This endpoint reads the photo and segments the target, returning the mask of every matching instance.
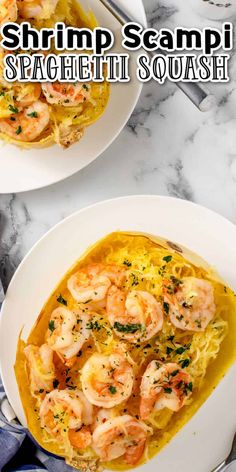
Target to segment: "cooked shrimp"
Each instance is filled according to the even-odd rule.
[[[105,423],[106,421],[111,419],[118,415],[115,413],[115,409],[110,408],[110,409],[101,408],[99,409],[98,409],[97,413],[94,419],[93,428],[93,430],[98,426]]]
[[[15,100],[16,100],[16,106],[26,107],[30,105],[38,100],[41,94],[41,86],[39,83],[21,84],[17,83],[15,84],[11,84],[13,88]]]
[[[5,88],[1,91],[4,95],[5,89],[12,92],[13,97],[16,102],[16,106],[26,107],[38,100],[41,94],[41,83],[21,83],[16,81],[14,83],[6,81],[4,77],[4,66],[5,68],[4,61],[6,55],[10,54],[14,54],[14,51],[7,50],[0,47],[0,84]]]
[[[165,408],[167,408],[175,412],[179,410],[185,403],[187,399],[191,394],[192,390],[192,384],[190,375],[179,366],[178,364],[174,363],[163,364],[153,359],[148,366],[142,378],[140,389],[141,402],[140,405],[140,416],[142,420],[147,419],[153,409],[158,410]]]
[[[82,370],[81,375],[82,389],[87,398],[92,404],[106,408],[111,408],[121,403],[129,398],[132,392],[134,378],[133,369],[127,360],[121,354],[115,353],[108,356],[100,354],[93,354],[85,364]]]
[[[39,20],[49,19],[54,12],[56,8],[58,1],[59,0],[18,0],[18,6],[21,18],[27,19],[31,18]]]
[[[70,438],[72,443],[81,440],[82,436],[76,436],[76,430],[80,430],[83,425],[87,426],[93,423],[93,407],[86,399],[82,392],[78,390],[67,390],[69,389],[61,390],[55,389],[46,395],[40,407],[39,414],[41,427],[43,428],[51,435],[57,436],[59,438],[64,435],[63,433],[68,432]]]
[[[111,284],[115,284],[119,286],[123,282],[125,275],[125,271],[122,267],[109,265],[97,264],[92,264],[80,270],[75,274],[71,276],[69,280],[67,285],[70,292],[74,299],[80,303],[96,302],[100,302],[105,300],[109,288]]]
[[[65,362],[69,360],[79,352],[83,345],[90,337],[90,331],[87,327],[89,320],[89,315],[80,309],[73,311],[63,307],[59,307],[54,310],[51,315],[46,336],[46,340],[50,347],[64,358]]]
[[[182,330],[196,331],[204,331],[208,324],[214,317],[216,309],[214,298],[214,291],[210,282],[193,277],[185,277],[176,283],[174,278],[171,282],[165,281],[164,286],[164,300],[169,306],[169,313],[170,319],[173,325]]]
[[[17,18],[18,15],[17,2],[16,0],[0,0],[0,26],[7,22],[15,22]]]
[[[144,291],[132,291],[126,294],[120,289],[112,285],[108,292],[107,301],[107,315],[110,323],[113,327],[117,335],[134,344],[138,340],[143,343],[153,337],[156,333],[162,329],[163,321],[163,314],[161,306],[152,295]]]
[[[27,359],[27,365],[29,372],[30,388],[32,395],[36,395],[39,393],[44,394],[48,391],[51,391],[53,388],[53,382],[55,378],[55,370],[53,362],[53,350],[46,344],[44,344],[39,347],[32,345],[25,346],[24,353]]]
[[[147,438],[148,433],[150,430],[145,424],[129,415],[124,415],[109,420],[97,427],[93,433],[93,442],[92,444],[95,451],[102,461],[111,461],[123,456],[126,463],[130,465],[134,465],[141,459]]]
[[[91,445],[92,440],[92,436],[90,428],[84,426],[80,429],[70,429],[68,434],[71,445],[76,448],[83,449],[84,449],[90,445]]]
[[[42,90],[45,96],[48,103],[50,104],[59,105],[67,107],[77,106],[87,100],[90,96],[90,86],[85,84],[77,83],[78,84],[59,83],[53,82],[55,83],[48,83],[42,84]]]
[[[0,132],[1,132],[16,140],[24,142],[32,141],[39,137],[44,130],[47,126],[49,122],[49,111],[47,105],[40,101],[37,101],[30,106],[23,108],[22,111],[16,110],[18,111],[14,113],[8,118],[0,119]]]

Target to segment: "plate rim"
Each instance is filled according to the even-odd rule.
[[[15,271],[8,286],[5,298],[2,304],[0,311],[0,331],[1,333],[2,314],[6,301],[8,291],[18,275],[18,273],[31,255],[31,254],[36,248],[42,242],[52,233],[58,229],[62,225],[63,225],[75,217],[79,214],[85,212],[91,208],[97,207],[107,203],[111,203],[114,201],[131,200],[152,199],[174,201],[179,203],[190,207],[199,208],[203,211],[208,212],[214,216],[222,220],[222,223],[229,224],[236,232],[236,225],[231,221],[216,211],[215,211],[204,206],[189,200],[181,199],[176,197],[154,194],[137,194],[133,195],[128,195],[106,199],[85,206],[80,209],[75,211],[66,217],[67,218],[62,219],[54,225],[44,234],[36,241],[30,249],[25,255]],[[1,359],[0,361],[0,368],[1,366]]]
[[[157,205],[162,206],[162,202],[166,202],[170,206],[172,202],[177,204],[181,212],[181,207],[193,208],[199,210],[206,215],[211,215],[224,225],[224,231],[227,231],[227,227],[233,229],[233,236],[236,235],[236,225],[220,214],[214,211],[196,203],[174,197],[159,195],[139,195],[130,195],[107,199],[88,205],[76,211],[69,215],[64,219],[60,221],[42,236],[32,247],[25,256],[19,265],[9,285],[9,287],[15,283],[15,279],[20,271],[31,256],[32,252],[42,243],[44,243],[45,239],[55,231],[56,233],[60,227],[67,224],[67,222],[88,211],[92,208],[95,209],[104,205],[108,204],[123,202],[123,203],[129,201],[133,204],[133,202],[139,203],[140,200],[147,202],[152,200],[157,202]],[[195,415],[172,439],[170,444],[173,444],[181,438],[181,433],[189,427],[191,428],[191,421],[197,416]],[[4,317],[4,308],[7,301],[7,297],[2,307],[0,319],[0,340],[3,336],[2,325]],[[14,398],[11,389],[5,388],[6,392],[9,396],[10,400]],[[198,413],[205,407],[207,402],[213,396],[211,395],[199,410]],[[0,372],[4,371],[6,373],[5,365],[2,370],[2,362],[0,358]],[[5,386],[5,378],[6,380],[6,384],[9,384],[6,376],[2,379],[4,388]],[[228,378],[233,366],[227,373],[226,378]],[[218,388],[223,383],[219,382]],[[169,447],[165,447],[163,451],[165,451]],[[178,242],[182,245],[182,241],[175,241]],[[149,464],[153,462],[150,460]],[[189,247],[190,251],[191,247]],[[141,472],[143,472],[142,468]]]

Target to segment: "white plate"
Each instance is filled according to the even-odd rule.
[[[6,193],[26,191],[46,186],[55,183],[72,175],[86,166],[99,156],[113,141],[118,135],[125,125],[129,118],[138,100],[142,87],[141,83],[135,78],[135,54],[131,63],[131,73],[132,79],[129,83],[117,84],[111,84],[111,94],[109,102],[104,114],[96,123],[87,129],[82,140],[69,148],[68,150],[64,150],[55,145],[46,149],[30,150],[22,150],[13,145],[5,144],[0,149],[0,193]],[[100,25],[111,28],[117,35],[120,28],[119,24],[98,0],[82,0],[82,4],[86,6],[90,6],[94,12],[98,20]],[[130,15],[142,24],[146,24],[146,19],[142,0],[119,0],[120,5],[123,6]]]
[[[132,196],[106,201],[89,207],[74,214],[56,226],[37,243],[21,264],[12,280],[3,306],[0,327],[0,354],[2,378],[9,399],[21,423],[26,424],[13,369],[16,352],[16,345],[20,330],[24,324],[23,337],[28,335],[43,305],[63,275],[90,245],[110,232],[117,230],[141,231],[164,237],[181,244],[196,252],[217,269],[234,290],[236,290],[236,253],[235,249],[236,227],[224,218],[204,208],[185,201],[166,197],[150,196]],[[235,390],[236,364],[229,372],[211,396],[192,419],[160,454],[140,469],[146,472],[158,471],[163,472],[210,472],[216,464],[226,456],[236,425]]]

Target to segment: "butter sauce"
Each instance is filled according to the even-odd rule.
[[[160,416],[159,421],[163,429],[158,429],[148,440],[148,444],[141,463],[145,462],[155,456],[162,448],[168,444],[175,435],[192,417],[211,394],[236,359],[236,296],[230,289],[225,287],[217,274],[203,261],[199,257],[180,247],[161,239],[133,233],[113,233],[87,250],[85,254],[77,261],[75,265],[63,278],[44,306],[26,342],[19,337],[16,357],[15,372],[21,399],[26,416],[29,430],[41,446],[53,453],[62,455],[60,447],[56,442],[45,443],[43,433],[40,425],[36,400],[30,395],[28,377],[25,358],[23,351],[26,344],[34,344],[39,346],[44,343],[45,336],[51,313],[59,304],[58,300],[66,300],[68,308],[73,310],[77,305],[71,296],[67,288],[67,281],[70,275],[78,271],[78,269],[90,263],[106,261],[110,256],[112,251],[116,254],[130,241],[131,246],[142,244],[147,253],[151,248],[172,256],[178,261],[182,261],[186,256],[187,266],[191,267],[204,278],[210,275],[214,281],[217,293],[216,303],[219,307],[223,295],[225,307],[221,312],[222,317],[228,324],[228,329],[216,359],[209,365],[204,379],[199,388],[193,391],[192,401],[177,413],[173,414],[165,410]],[[79,371],[91,354],[97,351],[94,343],[91,338],[82,348],[82,352],[78,354],[77,362],[69,372],[55,354],[55,363],[57,374],[58,388],[62,388],[78,386],[80,389]],[[123,414],[127,412],[134,415],[138,412],[139,397],[130,398],[124,407]],[[126,470],[132,468],[127,466],[121,458],[109,463],[101,464],[106,468],[116,470]],[[108,322],[101,317],[101,324]],[[129,266],[129,261],[125,260],[125,264]],[[101,342],[103,336],[101,331]]]

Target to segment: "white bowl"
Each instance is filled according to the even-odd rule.
[[[236,13],[236,0],[230,0],[232,1],[224,0],[213,1],[211,0],[190,0],[190,4],[196,12],[202,16],[212,20],[222,20],[229,19],[235,17]]]
[[[72,175],[86,166],[98,157],[113,141],[118,135],[127,122],[138,100],[143,85],[136,78],[135,72],[136,54],[132,54],[131,67],[130,66],[132,80],[129,83],[111,84],[111,94],[109,102],[104,114],[98,121],[86,130],[83,139],[66,150],[55,145],[45,149],[22,150],[15,146],[8,144],[2,143],[0,154],[0,193],[8,193],[25,191],[43,187],[55,183]],[[83,5],[91,7],[101,25],[109,28],[117,35],[120,29],[119,24],[98,0],[81,0]],[[120,5],[123,6],[130,15],[142,24],[146,24],[146,19],[144,10],[142,0],[119,0]]]
[[[138,231],[158,235],[183,245],[202,256],[210,265],[214,266],[231,287],[236,291],[236,253],[235,249],[236,227],[224,218],[204,208],[185,201],[166,197],[152,196],[134,196],[105,201],[89,207],[74,214],[57,225],[36,244],[18,268],[11,282],[2,309],[0,325],[0,351],[1,373],[5,389],[11,404],[22,424],[27,424],[19,396],[13,366],[15,361],[17,340],[23,325],[23,338],[27,337],[42,307],[63,275],[75,262],[89,246],[110,232],[117,230]],[[227,455],[236,425],[235,391],[236,387],[236,365],[234,365],[210,397],[191,420],[157,456],[145,465],[140,467],[144,472],[151,472],[157,470],[161,472],[208,472]]]

